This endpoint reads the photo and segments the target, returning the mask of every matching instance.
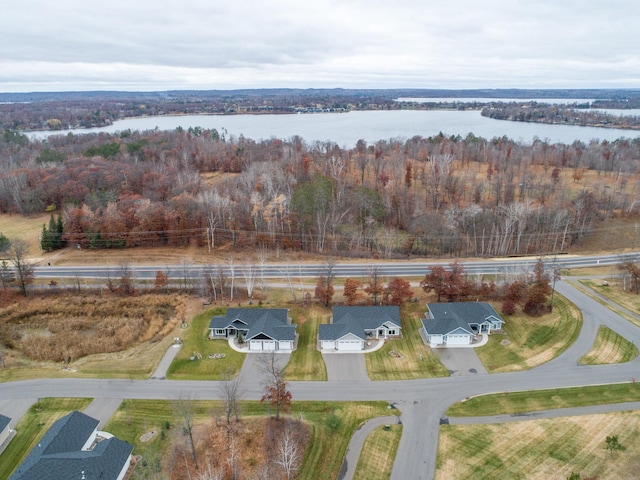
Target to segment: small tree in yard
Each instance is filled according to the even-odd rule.
[[[279,420],[280,410],[286,410],[290,407],[292,399],[292,393],[287,389],[287,385],[283,378],[283,369],[279,363],[275,353],[261,356],[259,362],[259,367],[264,377],[263,381],[264,387],[264,394],[261,399],[261,402],[269,402],[275,409],[275,420]]]
[[[613,453],[617,451],[623,451],[627,448],[620,443],[617,435],[613,435],[611,436],[607,436],[605,440],[605,449],[608,450],[610,455],[613,456]]]

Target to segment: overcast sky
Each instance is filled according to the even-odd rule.
[[[640,88],[640,2],[636,0],[343,0],[152,0],[5,0],[0,11],[0,92],[83,90],[130,90],[342,87],[347,88]]]

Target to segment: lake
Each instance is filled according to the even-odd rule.
[[[481,116],[480,111],[420,110],[392,110],[388,111],[354,111],[346,113],[231,115],[203,115],[136,117],[115,122],[111,126],[89,129],[78,129],[60,132],[27,132],[31,138],[44,139],[53,134],[79,134],[105,132],[113,133],[129,129],[142,131],[155,129],[170,130],[177,128],[201,127],[205,129],[216,129],[221,133],[226,130],[228,136],[243,136],[256,140],[274,137],[285,139],[298,135],[308,143],[330,141],[344,147],[352,148],[360,138],[371,144],[377,141],[418,136],[427,137],[436,135],[440,132],[448,136],[457,135],[465,137],[470,133],[488,139],[505,136],[524,143],[530,143],[537,138],[552,143],[573,143],[576,139],[586,143],[594,139],[612,141],[621,137],[636,138],[640,136],[640,131],[505,121],[492,119]]]

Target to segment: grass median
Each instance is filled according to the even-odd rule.
[[[446,415],[453,417],[486,416],[504,414],[515,414],[554,409],[640,401],[640,385],[635,380],[627,383],[593,386],[564,388],[541,390],[530,390],[477,396],[454,404],[447,410]]]
[[[590,351],[579,360],[579,363],[585,365],[594,365],[624,363],[632,360],[638,356],[638,349],[634,344],[615,332],[609,328],[601,325],[598,330],[598,334]]]

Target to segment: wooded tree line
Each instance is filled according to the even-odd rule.
[[[539,254],[562,251],[583,240],[602,221],[614,215],[637,216],[640,205],[640,139],[554,145],[540,140],[527,144],[505,138],[484,139],[470,134],[465,138],[441,135],[382,141],[370,145],[362,140],[349,150],[330,142],[307,143],[299,137],[258,141],[197,128],[185,130],[54,136],[45,141],[32,141],[17,132],[0,132],[0,212],[31,214],[49,210],[62,212],[64,241],[90,248],[103,248],[197,244],[212,250],[221,246],[296,249],[310,252],[388,258],[416,255],[482,255]]]
[[[557,105],[533,102],[524,103],[518,102],[511,102],[507,103],[498,103],[482,108],[481,115],[495,119],[528,122],[572,125],[583,126],[593,126],[626,129],[640,129],[640,117],[635,115],[613,114],[590,108],[573,108],[562,105]]]

